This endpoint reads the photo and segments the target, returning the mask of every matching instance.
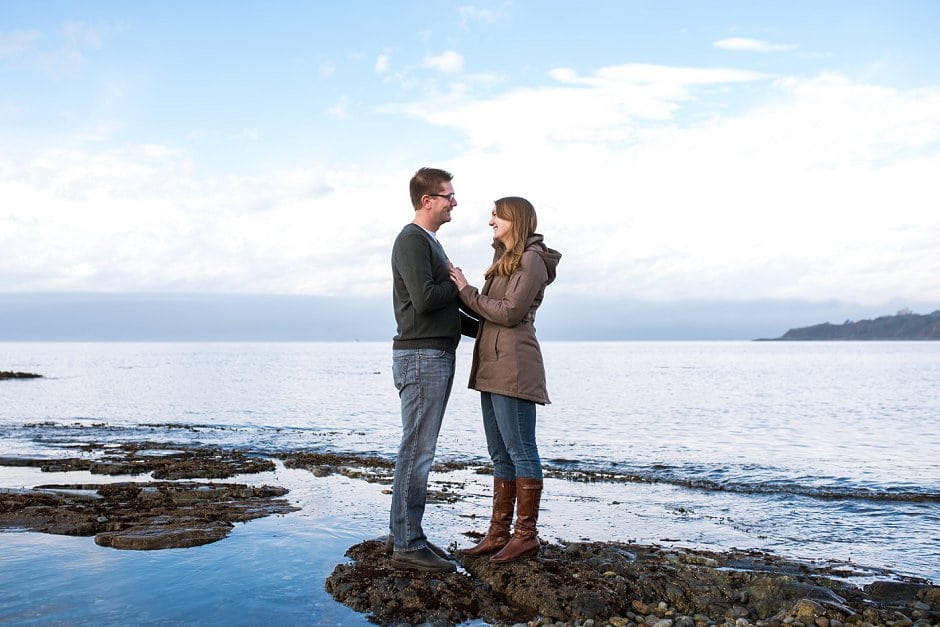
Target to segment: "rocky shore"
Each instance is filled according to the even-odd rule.
[[[758,552],[736,551],[715,552],[618,542],[544,542],[538,557],[496,567],[485,558],[454,556],[460,567],[456,573],[434,574],[393,569],[384,549],[384,537],[356,543],[346,552],[350,562],[338,564],[324,584],[328,594],[380,625],[486,623],[496,625],[648,626],[667,627],[774,625],[837,627],[844,625],[906,627],[940,625],[940,588],[920,579],[889,577],[860,586],[850,582],[860,575],[847,567],[825,567]],[[146,481],[47,484],[28,489],[0,489],[0,528],[28,529],[46,533],[94,536],[96,544],[119,549],[149,550],[199,545],[224,539],[235,523],[294,511],[283,487],[197,481],[238,477],[273,470],[274,462],[263,454],[212,447],[144,442],[125,444],[87,444],[71,447],[71,454],[55,460],[0,456],[0,466],[35,467],[47,472],[82,471],[114,477],[149,475]],[[292,452],[279,455],[286,467],[306,470],[316,478],[338,473],[354,479],[389,484],[393,468],[389,460],[367,456]],[[430,500],[451,502],[465,497],[455,482],[431,493]],[[473,529],[464,529],[468,545],[479,536]]]
[[[338,600],[363,613],[380,625],[426,624],[451,625],[478,619],[494,625],[550,625],[634,627],[687,627],[721,625],[744,627],[748,625],[838,627],[843,625],[908,627],[940,624],[940,588],[918,581],[883,581],[861,588],[837,578],[834,573],[758,552],[708,552],[611,542],[543,544],[537,558],[501,565],[491,564],[487,557],[454,556],[462,568],[456,573],[420,573],[394,569],[384,549],[384,537],[360,543],[347,552],[353,563],[338,565],[326,583],[326,589]]]

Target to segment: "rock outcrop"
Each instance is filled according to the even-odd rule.
[[[821,570],[757,552],[706,552],[610,542],[594,543],[543,544],[539,557],[501,565],[491,564],[487,557],[456,557],[466,573],[426,573],[394,569],[380,540],[369,540],[350,548],[346,555],[354,561],[336,567],[324,586],[335,599],[367,615],[369,620],[384,625],[407,623],[455,624],[479,619],[491,624],[537,624],[691,627],[702,625],[796,624],[835,627],[846,624],[871,625],[932,625],[940,622],[940,588],[919,582],[877,582],[862,590]]]
[[[265,486],[255,487],[239,484],[187,482],[124,482],[111,484],[81,484],[47,485],[31,489],[0,489],[0,527],[26,529],[60,535],[94,536],[96,544],[121,549],[144,550],[198,546],[220,540],[229,534],[235,523],[299,509],[280,498],[288,492],[286,488]]]

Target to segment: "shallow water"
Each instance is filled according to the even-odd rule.
[[[350,495],[356,495],[364,502],[379,498],[373,486],[343,478],[323,478],[313,482],[309,473],[279,469],[277,480],[291,487],[290,499],[304,508],[300,512],[238,524],[228,538],[206,546],[156,551],[122,551],[96,546],[93,539],[20,532],[0,533],[0,624],[188,625],[344,625],[369,624],[363,616],[332,600],[322,585],[347,548],[365,538],[370,522],[349,505]],[[72,481],[75,473],[43,473],[43,481]],[[275,478],[253,476],[249,480],[270,483]]]
[[[793,343],[697,342],[689,343],[548,343],[543,346],[553,404],[539,410],[539,442],[545,466],[554,470],[606,472],[618,481],[588,483],[548,480],[540,524],[545,538],[636,541],[708,548],[755,548],[794,558],[851,563],[879,576],[881,568],[940,582],[940,394],[940,343]],[[0,454],[64,456],[63,446],[90,441],[153,441],[228,445],[271,453],[288,450],[341,451],[394,457],[400,428],[396,395],[391,383],[389,345],[375,343],[167,344],[0,343],[0,369],[39,372],[45,379],[0,382]],[[259,616],[269,605],[282,607],[281,622],[349,623],[362,617],[348,614],[322,590],[323,581],[350,544],[385,532],[389,497],[373,484],[346,479],[322,479],[281,469],[277,474],[305,504],[303,512],[239,525],[233,536],[212,546],[142,555],[97,547],[92,540],[0,532],[0,589],[11,590],[11,601],[0,601],[0,620],[26,617],[37,583],[60,571],[54,590],[43,593],[39,623],[75,612],[92,622],[110,622],[125,602],[137,605],[144,622],[175,622],[184,614],[212,624]],[[470,343],[459,351],[457,380],[440,441],[438,460],[486,461],[477,394],[465,389]],[[486,513],[489,478],[464,470],[447,479],[467,483],[468,500],[429,508],[426,527],[432,538],[445,544],[483,523],[471,517]],[[75,472],[60,480],[31,469],[0,468],[2,487],[77,481]],[[108,588],[81,573],[97,565],[137,585],[119,585],[115,600],[84,603]],[[180,593],[184,609],[163,608],[155,589]],[[259,603],[245,601],[245,589],[258,590]],[[107,479],[97,475],[81,479],[101,483]]]

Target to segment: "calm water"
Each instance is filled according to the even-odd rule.
[[[602,470],[627,481],[584,484],[556,481],[547,484],[543,534],[550,538],[635,540],[712,548],[757,548],[792,557],[842,562],[940,580],[940,343],[616,343],[548,343],[543,346],[553,404],[540,409],[538,432],[544,465],[567,470]],[[397,398],[391,380],[388,343],[91,343],[0,343],[0,369],[40,372],[46,379],[0,382],[0,454],[63,456],[61,445],[82,441],[151,439],[232,445],[270,452],[296,449],[346,451],[394,456],[400,431]],[[12,600],[0,601],[0,617],[24,622],[35,583],[60,570],[73,574],[56,580],[58,593],[47,593],[35,620],[112,621],[131,607],[145,622],[253,622],[250,611],[229,601],[230,613],[204,613],[204,606],[242,598],[240,585],[261,591],[267,601],[249,604],[259,613],[270,604],[284,623],[360,621],[322,591],[322,581],[352,542],[383,532],[389,498],[377,488],[344,479],[317,480],[279,468],[274,478],[311,506],[296,515],[245,524],[229,539],[208,547],[144,555],[99,548],[90,540],[8,532],[0,534],[0,589],[14,590]],[[465,342],[458,356],[457,381],[439,445],[438,459],[486,460],[476,392],[465,389],[470,343]],[[475,526],[464,518],[486,506],[486,479],[467,473],[472,499],[428,513],[429,529],[445,534]],[[76,577],[82,566],[129,583],[116,599],[86,604],[91,578]],[[76,480],[20,470],[0,469],[0,486],[9,487]],[[139,590],[173,590],[184,585],[190,610],[168,610]],[[179,573],[202,573],[203,590],[182,584]]]

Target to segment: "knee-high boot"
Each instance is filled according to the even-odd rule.
[[[462,555],[473,556],[485,555],[501,550],[510,540],[509,530],[512,520],[516,496],[516,483],[512,480],[503,480],[494,477],[493,488],[493,501],[491,521],[487,534],[478,544],[471,548],[458,550]]]
[[[542,479],[516,478],[517,498],[517,516],[513,535],[509,543],[497,553],[489,558],[492,563],[503,563],[512,561],[535,554],[539,548],[536,526],[543,484]]]

